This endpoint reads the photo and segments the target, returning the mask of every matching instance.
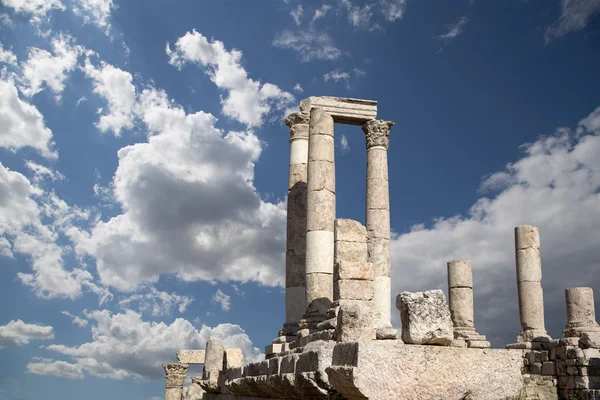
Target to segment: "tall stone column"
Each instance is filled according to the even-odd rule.
[[[583,333],[596,332],[600,332],[600,327],[596,321],[595,312],[594,297],[592,288],[586,287],[576,287],[572,288],[567,288],[565,292],[567,315],[567,323],[564,332],[565,337],[575,337],[582,336]]]
[[[373,300],[375,312],[374,321],[377,331],[378,338],[387,338],[384,336],[395,336],[395,331],[391,331],[391,282],[390,259],[390,213],[387,151],[389,142],[388,137],[394,122],[379,120],[370,120],[363,125],[363,130],[366,136],[367,162],[366,211],[366,221],[369,262],[374,266],[374,296]]]
[[[289,341],[284,337],[295,336],[297,332],[299,323],[306,308],[305,292],[306,288],[306,240],[307,226],[306,222],[307,214],[307,173],[309,138],[309,113],[296,112],[287,116],[285,121],[290,129],[290,157],[288,187],[286,258],[286,283],[285,300],[286,320],[283,328],[279,333],[279,341]]]
[[[333,296],[334,231],[334,224],[336,212],[334,151],[334,122],[332,117],[321,109],[313,108],[310,113],[309,131],[307,201],[306,265],[306,300],[307,308],[304,317],[304,328],[313,328],[325,319],[325,313],[330,308]]]
[[[541,285],[542,273],[540,250],[539,232],[537,227],[523,225],[515,228],[516,269],[517,275],[519,306],[522,329],[517,339],[518,342],[530,342],[537,338],[548,338],[545,328],[544,315],[543,289]]]
[[[473,289],[472,269],[471,262],[467,260],[454,260],[447,263],[448,275],[449,306],[454,329],[454,338],[464,345],[466,341],[467,347],[486,348],[490,347],[490,343],[486,341],[486,337],[475,332],[474,324]]]
[[[165,381],[166,385],[165,396],[165,400],[182,400],[183,392],[183,387],[186,374],[188,368],[188,364],[181,364],[177,363],[175,364],[164,364],[162,365],[165,371]]]

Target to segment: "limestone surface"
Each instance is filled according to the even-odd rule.
[[[237,348],[227,348],[225,351],[225,357],[224,364],[225,368],[230,368],[239,367],[243,365],[244,361],[242,350]]]
[[[375,337],[375,331],[373,327],[373,303],[365,301],[358,301],[354,302],[343,302],[338,312],[336,329],[334,336],[338,342],[343,342],[365,340],[373,340]]]
[[[335,122],[348,124],[361,125],[365,122],[376,118],[377,114],[377,101],[348,98],[344,98],[323,96],[321,97],[310,97],[305,99],[300,102],[300,108],[301,112],[309,112],[313,108],[321,108],[332,116]]]
[[[176,352],[177,358],[180,363],[191,364],[204,364],[205,358],[205,350],[180,350]]]
[[[344,343],[339,343],[334,347],[332,365],[327,371],[329,382],[347,400],[369,399],[442,400],[497,400],[511,398],[518,395],[523,385],[521,370],[523,364],[521,351],[507,350],[486,350],[450,347],[403,345],[400,341],[371,341]]]
[[[402,333],[401,338],[405,343],[418,344],[432,344],[448,346],[453,342],[453,327],[449,309],[444,294],[441,290],[432,290],[423,292],[403,292],[398,295],[396,301],[396,307],[401,311],[402,327]]]

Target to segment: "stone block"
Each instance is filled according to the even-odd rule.
[[[584,356],[583,350],[581,348],[575,347],[576,348],[572,348],[568,349],[567,353],[567,357],[570,359],[572,359],[583,358]]]
[[[340,261],[334,265],[334,281],[341,280],[361,280],[372,281],[374,278],[374,272],[373,265],[369,263],[363,262]]]
[[[336,209],[335,202],[335,193],[325,190],[310,190],[310,182],[307,197],[307,231],[325,231],[334,232],[334,222]]]
[[[540,250],[536,248],[528,248],[524,249],[516,250],[516,256],[518,268],[517,269],[517,282],[540,282],[542,278],[542,270],[541,265]]]
[[[296,364],[299,357],[299,354],[289,354],[291,355],[284,356],[281,361],[280,368],[280,373],[282,374],[291,373],[295,373],[296,371]]]
[[[346,399],[403,399],[407,400],[438,399],[484,399],[495,400],[516,398],[523,385],[521,370],[521,352],[509,350],[480,350],[435,346],[415,346],[405,345],[398,341],[367,341],[352,343],[338,343],[334,348],[332,367],[326,369],[330,384]]]
[[[540,375],[542,374],[542,363],[536,362],[537,363],[530,364],[529,368],[531,374]]]
[[[334,163],[329,161],[311,161],[308,168],[308,191],[315,191],[326,190],[335,194],[335,170]]]
[[[390,211],[385,209],[366,209],[366,221],[367,237],[370,238],[390,239]]]
[[[335,236],[335,241],[344,241],[366,243],[367,239],[367,232],[365,227],[357,221],[349,219],[339,218],[335,220],[334,226]]]
[[[288,185],[288,192],[297,192],[300,196],[304,192],[304,198],[306,197],[305,195],[307,188],[307,163],[301,164],[290,164],[289,168]],[[304,213],[306,209],[304,206]],[[288,211],[290,208],[288,206]],[[288,194],[289,199],[289,193]]]
[[[318,273],[326,273],[333,274],[334,256],[334,252],[333,231],[310,231],[306,233],[306,241],[307,243],[305,256],[306,262],[305,268],[300,269],[307,274]]]
[[[309,127],[309,141],[311,135],[319,134],[333,136],[334,134],[334,121],[330,114],[326,111],[320,107],[318,108],[313,108],[305,111],[310,112]]]
[[[581,343],[584,347],[600,349],[600,332],[582,332],[580,336]]]
[[[556,375],[556,373],[555,364],[551,362],[544,362],[542,365],[542,374],[545,375]]]
[[[232,368],[242,366],[244,361],[243,354],[241,349],[233,348],[226,348],[225,353],[225,368]]]
[[[396,301],[396,307],[401,311],[402,327],[402,339],[405,343],[418,344],[434,344],[448,346],[453,342],[453,327],[449,311],[444,294],[441,290],[431,290],[429,291],[412,293],[410,292],[403,292],[398,295]]]
[[[276,357],[269,360],[268,375],[277,375],[280,373],[280,369],[282,358],[280,357]]]
[[[448,278],[448,288],[473,288],[472,273],[472,268],[470,260],[455,260],[447,262]]]
[[[310,97],[305,99],[300,102],[300,110],[306,113],[310,112],[313,108],[319,108],[328,113],[332,117],[335,122],[348,124],[361,125],[370,120],[376,118],[377,114],[377,101],[348,98],[344,98],[325,96],[319,97]]]
[[[532,226],[527,225],[523,225],[515,227],[515,249],[538,248],[540,247],[539,232],[538,228]]]
[[[376,335],[373,323],[373,314],[374,312],[372,303],[366,301],[362,302],[342,303],[339,310],[336,330],[334,335],[337,342],[345,342],[367,340],[374,340]]]
[[[577,347],[579,346],[580,338],[578,337],[568,337],[560,339],[560,344],[563,346],[572,346]]]
[[[372,281],[350,280],[338,280],[333,283],[333,295],[335,300],[343,299],[348,300],[372,300],[374,291]]]
[[[469,348],[480,348],[482,349],[491,347],[491,343],[489,341],[481,340],[467,340],[467,344]]]
[[[397,340],[397,333],[398,333],[396,329],[392,327],[378,327],[380,328],[376,328],[376,339],[379,340]]]
[[[331,306],[331,302],[333,297],[333,274],[319,273],[306,274],[306,292],[311,294],[314,297],[311,299],[307,298],[307,312],[316,313],[323,316]]]
[[[205,350],[180,350],[176,352],[177,358],[180,363],[191,364],[204,364],[205,360]]]
[[[183,395],[183,400],[203,400],[206,392],[204,391],[198,383],[193,383],[188,386],[184,388]]]
[[[322,134],[313,134],[309,139],[309,152],[308,159],[311,164],[314,162],[325,161],[329,163],[333,166],[334,160],[334,140],[333,136]],[[333,169],[332,172],[334,174]]]
[[[451,342],[450,346],[454,347],[465,348],[467,347],[467,343],[465,340],[461,339],[455,339]]]
[[[368,260],[367,243],[352,242],[342,241],[335,241],[334,248],[334,263],[337,263],[343,261],[366,264]]]
[[[266,355],[277,354],[281,353],[283,350],[283,348],[284,344],[280,343],[273,343],[266,346],[265,347],[265,353]]]
[[[367,182],[366,209],[381,209],[388,210],[390,209],[389,196],[389,183],[388,179],[383,178],[376,178],[368,179]]]
[[[367,245],[369,262],[373,264],[375,276],[390,276],[390,239],[370,238]]]

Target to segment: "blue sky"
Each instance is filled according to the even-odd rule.
[[[282,117],[307,96],[330,95],[378,100],[378,118],[395,121],[390,137],[389,159],[392,230],[392,294],[446,287],[446,261],[461,258],[473,260],[476,328],[498,348],[513,341],[519,330],[514,267],[513,226],[535,224],[541,232],[547,329],[558,337],[565,323],[564,288],[574,286],[599,287],[600,224],[600,0],[467,1],[397,0],[242,1],[0,0],[0,399],[118,398],[147,399],[163,396],[162,362],[174,361],[176,349],[203,348],[209,335],[220,335],[228,345],[242,348],[247,360],[258,359],[284,322],[283,293],[288,132]],[[336,125],[337,215],[365,222],[365,137],[359,127]],[[399,327],[398,311],[391,321]]]

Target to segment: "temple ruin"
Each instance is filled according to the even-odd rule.
[[[265,361],[244,364],[241,351],[227,348],[215,336],[209,339],[205,350],[185,349],[177,353],[179,363],[165,364],[166,400],[333,399],[570,399],[600,399],[600,327],[596,321],[592,288],[566,288],[567,321],[562,338],[551,338],[545,330],[539,233],[537,228],[526,225],[515,227],[515,252],[521,329],[515,342],[502,349],[491,349],[486,337],[477,333],[474,318],[472,266],[469,260],[454,260],[447,263],[449,300],[441,290],[397,294],[396,305],[402,321],[401,333],[391,326],[390,213],[387,152],[393,122],[377,119],[377,103],[373,101],[328,97],[310,97],[300,102],[300,111],[289,115],[285,120],[290,129],[290,150],[286,252],[285,321],[272,343],[265,347]],[[336,218],[334,123],[360,125],[365,133],[367,157],[365,226],[356,221]],[[204,364],[203,374],[184,387],[188,364]]]

